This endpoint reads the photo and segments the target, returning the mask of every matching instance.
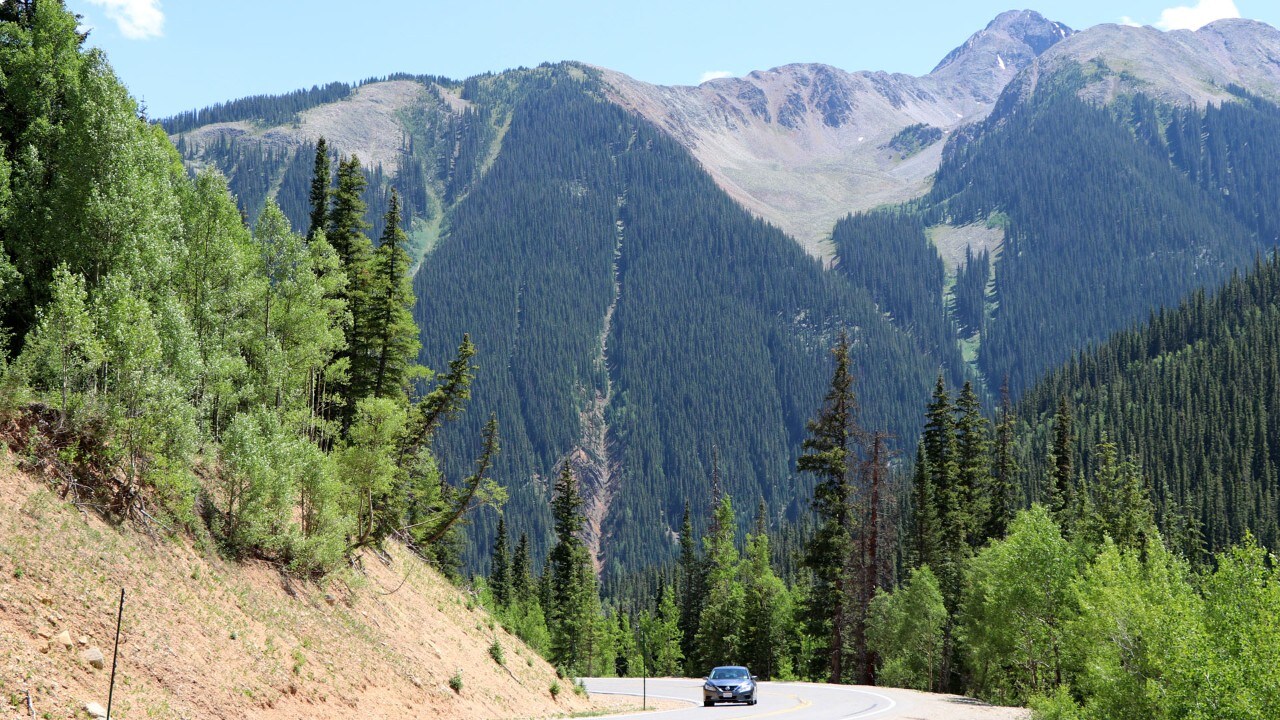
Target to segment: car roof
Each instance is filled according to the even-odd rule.
[[[712,668],[712,670],[731,669],[736,669],[747,670],[746,666],[717,666]]]

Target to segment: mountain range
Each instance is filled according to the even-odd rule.
[[[852,337],[864,425],[891,431],[900,452],[910,452],[934,378],[975,381],[989,397],[1006,380],[1016,395],[1075,354],[1201,288],[1216,286],[1280,239],[1275,210],[1274,101],[1280,100],[1280,32],[1261,23],[1227,19],[1193,32],[1105,25],[1077,32],[1028,10],[999,16],[922,77],[795,64],[684,88],[651,85],[607,69],[568,62],[464,79],[401,75],[273,97],[248,98],[162,120],[190,166],[221,168],[250,218],[272,194],[300,231],[304,229],[315,139],[364,161],[371,182],[367,198],[375,238],[391,185],[403,194],[416,262],[417,314],[426,365],[442,368],[465,331],[480,350],[472,409],[440,442],[448,471],[460,475],[474,456],[480,426],[492,411],[502,422],[504,451],[494,473],[512,490],[507,516],[541,548],[549,535],[548,482],[561,462],[573,462],[584,484],[593,552],[605,572],[623,572],[671,555],[686,503],[699,529],[713,473],[744,507],[762,498],[777,518],[794,517],[809,489],[793,463],[830,371],[827,351],[842,331]],[[477,568],[485,559],[492,517],[474,525],[467,561]]]

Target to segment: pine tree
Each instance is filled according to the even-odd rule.
[[[956,423],[957,477],[956,490],[965,538],[974,549],[981,545],[985,539],[982,532],[988,523],[992,501],[990,497],[990,452],[989,423],[982,414],[981,405],[971,382],[966,381],[957,400],[956,410],[958,414]]]
[[[832,682],[841,682],[844,677],[846,652],[844,647],[846,608],[845,566],[852,549],[852,477],[855,472],[861,432],[856,420],[857,404],[852,385],[848,337],[842,333],[833,352],[835,367],[829,389],[819,416],[808,423],[809,437],[803,441],[803,453],[796,464],[800,471],[814,474],[818,479],[812,504],[820,524],[806,548],[805,564],[813,571],[813,587],[808,596],[810,631],[812,635],[826,639],[827,651],[823,663],[826,677]]]
[[[938,567],[941,541],[938,517],[937,497],[923,442],[917,445],[917,453],[913,471],[911,495],[911,526],[908,564],[915,569],[925,565],[932,567]]]
[[[552,510],[557,541],[549,556],[550,585],[548,614],[553,664],[573,672],[584,668],[592,662],[597,619],[592,610],[599,605],[594,575],[585,545],[579,536],[586,519],[582,512],[583,504],[571,466],[566,460],[555,484]]]
[[[522,532],[515,549],[511,567],[511,599],[517,602],[529,602],[533,597],[535,588],[531,570],[531,561],[527,534]]]
[[[936,499],[937,519],[939,530],[939,556],[935,568],[950,612],[954,613],[959,599],[962,566],[965,555],[962,549],[967,547],[965,532],[966,524],[961,490],[958,479],[959,469],[954,410],[943,379],[939,376],[927,411],[922,443],[928,468],[931,472],[931,486]]]
[[[346,284],[341,298],[346,304],[348,322],[345,326],[346,350],[340,359],[346,361],[348,376],[338,391],[342,406],[342,426],[344,431],[350,427],[358,400],[369,395],[355,376],[355,368],[359,363],[357,358],[369,354],[365,343],[367,332],[362,322],[368,318],[367,303],[372,284],[370,261],[372,254],[372,244],[363,231],[369,227],[364,220],[366,206],[362,198],[367,182],[362,172],[357,157],[353,155],[340,161],[337,176],[337,187],[332,196],[326,238],[337,254],[346,277]]]
[[[1071,502],[1070,497],[1073,480],[1073,468],[1074,436],[1070,406],[1065,396],[1060,396],[1054,423],[1054,433],[1051,460],[1052,467],[1048,492],[1048,505],[1051,515],[1061,524],[1065,525],[1064,516]]]
[[[504,607],[511,603],[513,595],[512,590],[512,568],[508,552],[507,532],[504,517],[500,515],[492,554],[489,584],[493,599],[497,606]]]
[[[703,541],[707,563],[706,580],[706,598],[697,634],[697,645],[706,658],[730,658],[739,656],[744,638],[743,631],[744,588],[738,578],[739,554],[734,542],[735,523],[730,495],[722,496],[712,524],[717,530],[708,534]]]
[[[997,424],[994,448],[992,481],[989,497],[991,503],[986,526],[983,533],[987,538],[1004,538],[1009,523],[1013,516],[1015,506],[1014,491],[1014,480],[1019,470],[1014,448],[1016,419],[1013,410],[1007,380],[1001,387],[1001,405]]]
[[[699,666],[701,661],[696,636],[700,621],[702,606],[705,600],[704,565],[696,550],[696,539],[692,528],[689,505],[686,500],[680,536],[679,579],[679,616],[678,620],[681,654],[684,661],[686,675],[697,676],[700,672]]]
[[[747,538],[747,548],[742,575],[744,590],[743,625],[741,648],[742,662],[765,679],[788,675],[790,671],[788,641],[792,634],[790,596],[784,583],[774,572],[770,560],[770,544],[764,503],[762,499],[757,513],[755,531]]]
[[[309,197],[311,208],[308,231],[306,236],[308,241],[312,241],[317,233],[324,230],[327,224],[330,193],[331,173],[327,142],[323,136],[317,140]]]
[[[404,248],[406,237],[401,226],[399,195],[393,189],[380,245],[373,255],[366,272],[355,276],[367,278],[368,284],[353,293],[353,299],[359,299],[353,310],[353,344],[351,348],[351,396],[357,401],[364,397],[403,397],[415,373],[416,361],[420,347],[419,331],[411,312],[416,298],[413,291],[410,260]]]
[[[364,248],[370,243],[364,233],[369,227],[365,220],[366,205],[362,196],[368,184],[356,155],[340,159],[337,175],[337,187],[332,191],[329,211],[326,220],[326,237],[337,252],[349,276],[353,274],[353,269],[360,268],[367,257],[366,252],[371,252],[371,248]]]

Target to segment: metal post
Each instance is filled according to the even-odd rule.
[[[642,632],[640,636],[641,646],[642,674],[642,711],[647,709],[647,642]]]
[[[111,714],[115,678],[116,674],[118,655],[118,649],[125,595],[125,589],[122,587],[120,596],[115,641],[113,649],[113,659],[109,690],[107,710],[107,720],[110,720]]]

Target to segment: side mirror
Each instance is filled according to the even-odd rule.
[[[750,679],[754,681],[758,679],[758,676],[754,675],[752,675],[751,674]]]

